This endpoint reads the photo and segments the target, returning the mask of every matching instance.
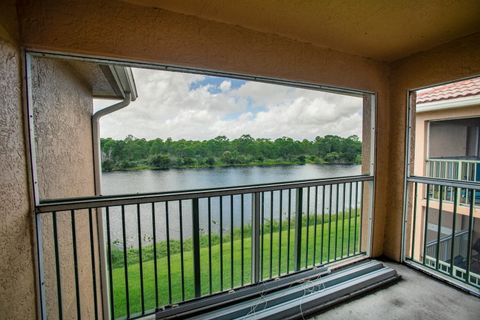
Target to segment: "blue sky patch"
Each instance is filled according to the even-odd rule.
[[[216,94],[221,92],[219,85],[224,81],[230,81],[231,85],[231,89],[237,89],[244,85],[247,81],[243,80],[229,78],[209,76],[206,76],[203,80],[191,82],[189,88],[190,91],[195,90],[202,87],[209,86],[208,91],[213,94]]]
[[[234,79],[230,78],[210,76],[206,76],[204,79],[197,81],[191,82],[189,88],[190,91],[196,90],[203,87],[208,87],[208,91],[212,94],[218,94],[222,92],[220,88],[221,83],[225,81],[229,81],[231,83],[230,90],[235,90],[246,84],[245,80]],[[256,105],[251,97],[246,98],[247,104],[246,109],[242,111],[238,112],[234,112],[226,114],[222,119],[226,121],[232,121],[236,120],[243,114],[248,112],[252,113],[255,119],[256,114],[260,112],[266,112],[267,108],[264,106]],[[232,97],[236,100],[240,98],[237,97]]]
[[[235,112],[226,114],[223,118],[223,120],[228,121],[230,121],[237,120],[242,114],[247,113],[251,113],[253,114],[253,118],[255,118],[258,113],[261,112],[266,112],[268,108],[261,106],[254,106],[251,100],[252,99],[248,99],[248,104],[246,110],[242,112]]]

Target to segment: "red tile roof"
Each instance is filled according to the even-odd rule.
[[[465,80],[443,85],[420,91],[417,94],[417,103],[424,103],[443,100],[447,100],[451,99],[471,96],[480,95],[480,77],[476,78]]]

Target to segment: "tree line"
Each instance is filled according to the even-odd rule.
[[[334,135],[318,136],[312,140],[297,140],[287,137],[283,137],[275,139],[255,138],[246,134],[236,139],[229,139],[224,136],[219,136],[213,139],[199,141],[195,140],[173,140],[169,138],[164,140],[159,138],[150,140],[136,138],[130,135],[121,141],[110,138],[101,138],[102,164],[102,171],[153,169],[186,168],[228,166],[285,165],[290,164],[321,163],[361,164],[361,154],[362,144],[358,136],[352,136],[345,138]]]

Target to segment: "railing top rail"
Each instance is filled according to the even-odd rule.
[[[480,163],[480,159],[466,159],[448,158],[429,158],[425,160],[427,161],[425,162],[454,162],[461,163],[459,162],[472,163]]]
[[[212,197],[269,191],[297,188],[365,181],[373,181],[375,177],[368,175],[351,176],[335,178],[317,179],[301,180],[286,182],[270,183],[206,189],[199,189],[179,191],[152,193],[143,193],[120,195],[87,197],[77,198],[49,200],[43,201],[36,207],[36,214],[57,211],[63,211],[94,208],[106,207],[147,203]]]
[[[451,187],[455,187],[465,189],[470,189],[480,191],[480,182],[476,182],[460,180],[443,179],[427,177],[416,176],[412,176],[407,178],[407,182],[414,182],[433,185],[438,185]]]

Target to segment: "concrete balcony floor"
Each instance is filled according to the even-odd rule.
[[[476,320],[480,319],[480,298],[475,297],[413,269],[401,264],[386,262],[387,266],[395,269],[403,277],[400,281],[388,287],[366,295],[357,299],[340,304],[309,319],[327,320],[334,319],[362,320],[406,319],[419,319],[444,320],[451,319],[460,320],[469,319]]]

